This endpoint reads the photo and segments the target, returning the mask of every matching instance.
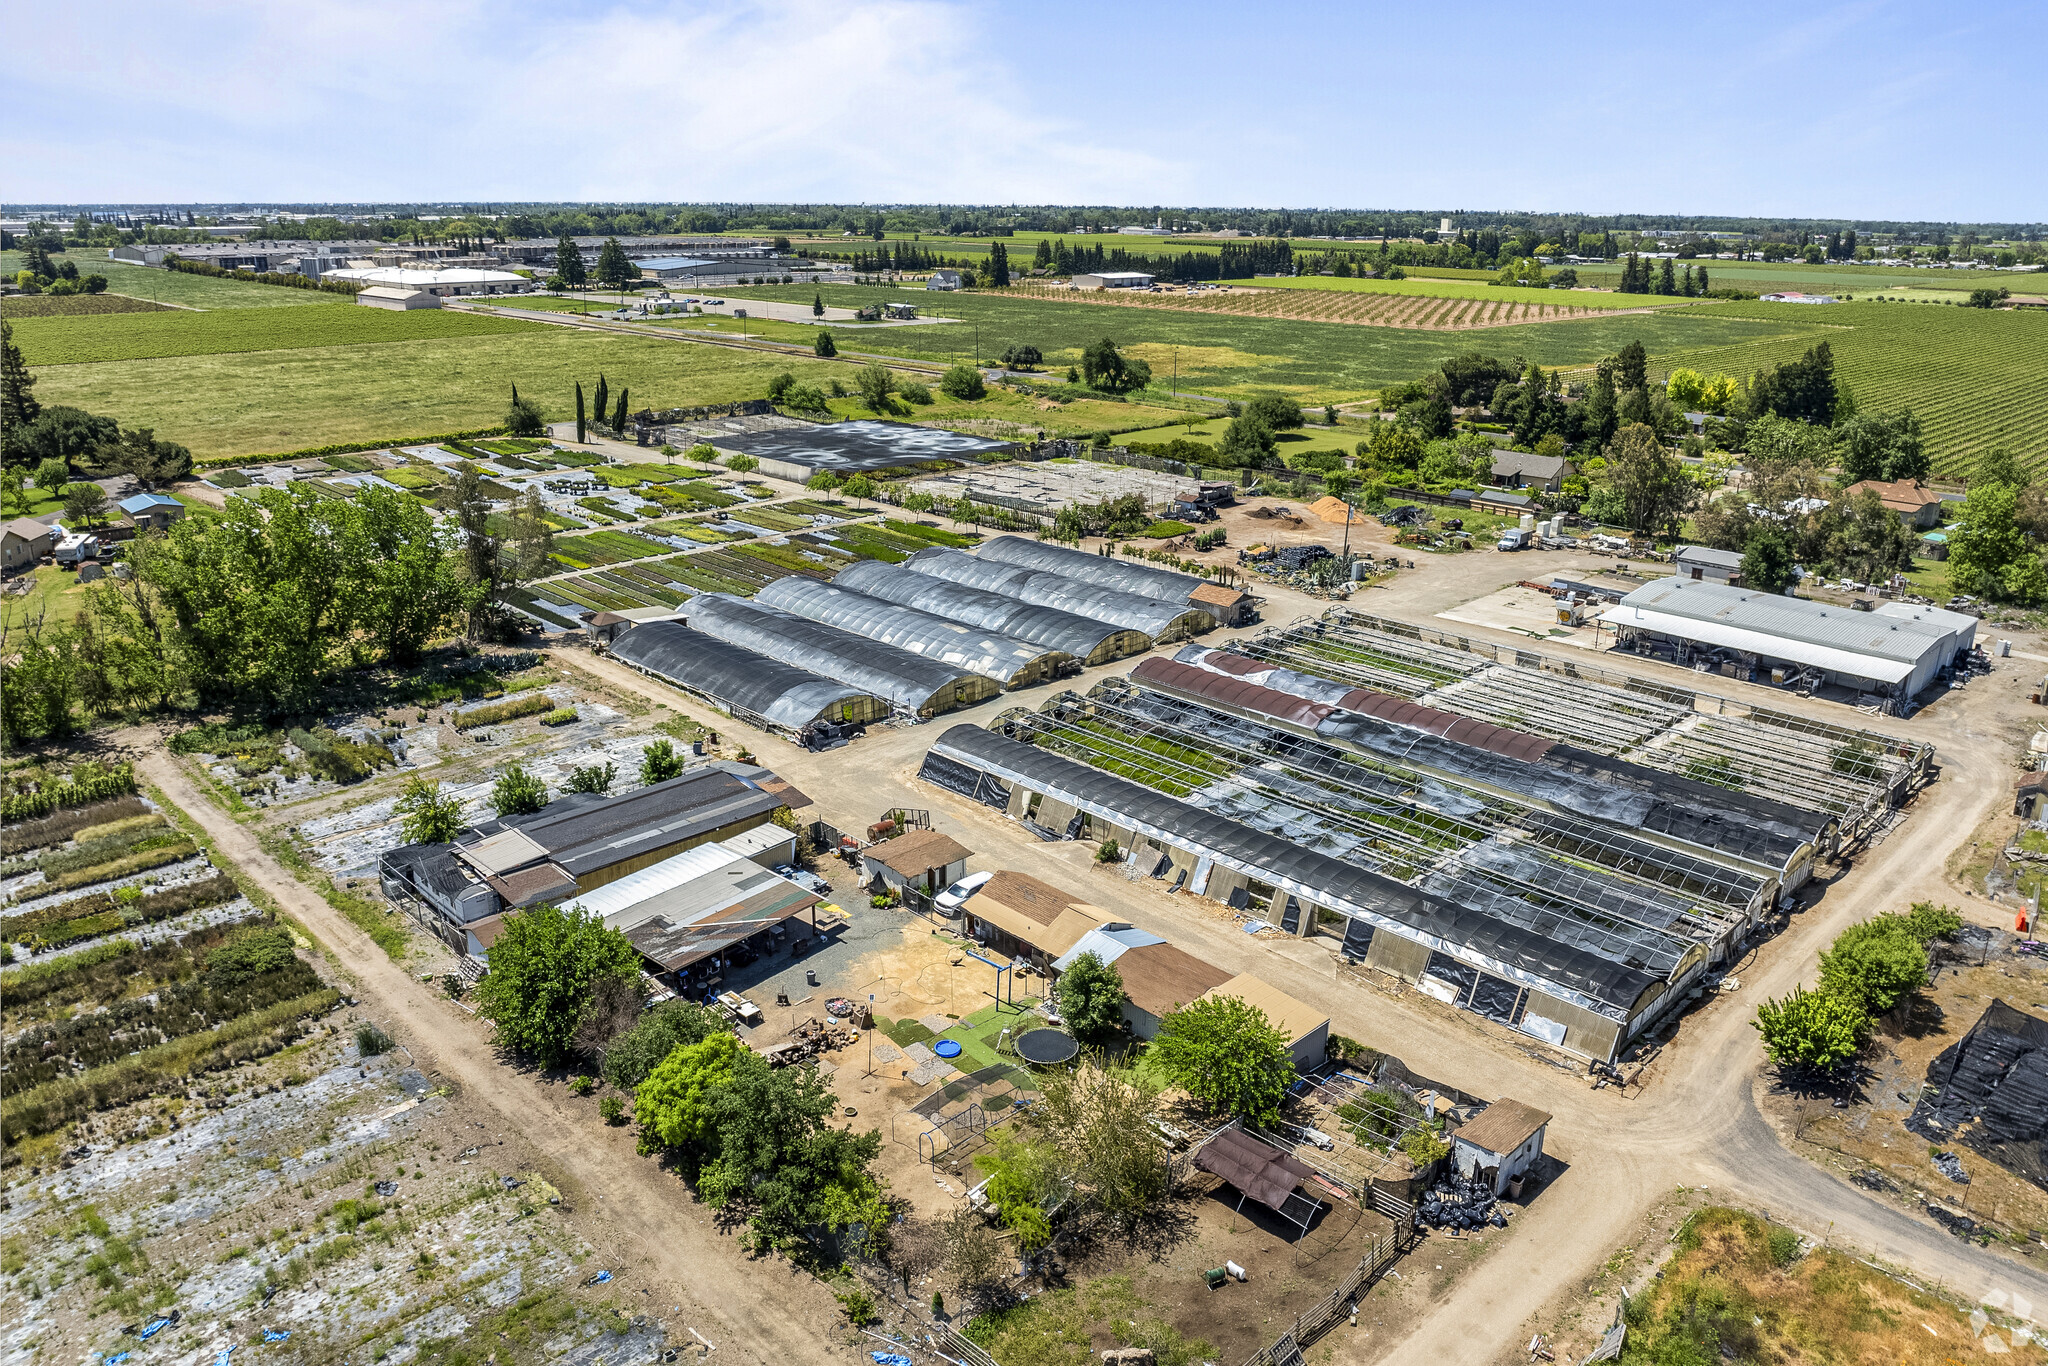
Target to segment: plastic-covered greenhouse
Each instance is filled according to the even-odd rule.
[[[863,690],[898,708],[927,717],[994,697],[1001,689],[995,679],[925,658],[869,638],[721,593],[704,593],[692,598],[687,605],[690,627],[734,645]]]
[[[1178,640],[1213,627],[1216,623],[1205,609],[1169,603],[1064,575],[986,560],[961,551],[937,548],[916,553],[904,564],[915,572],[1146,633],[1159,642]]]
[[[613,642],[609,651],[619,660],[705,699],[728,714],[764,728],[795,734],[818,722],[867,723],[887,718],[890,704],[868,692],[749,650],[674,622],[652,622],[627,631]]]
[[[832,581],[837,585],[892,603],[981,628],[1048,650],[1062,651],[1091,666],[1145,653],[1154,643],[1148,634],[1059,609],[1030,604],[1002,594],[969,587],[881,561],[869,560],[850,565]]]
[[[1186,574],[1115,557],[1090,554],[1064,545],[1005,535],[989,540],[977,552],[982,559],[1061,575],[1159,601],[1185,606],[1190,595],[1204,580]]]
[[[1079,669],[1072,654],[1029,645],[986,630],[859,593],[849,588],[794,574],[765,586],[755,597],[756,604],[845,630],[926,658],[993,678],[1010,689],[1050,680]]]

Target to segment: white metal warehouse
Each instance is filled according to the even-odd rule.
[[[1743,666],[1782,668],[1846,687],[1901,700],[1912,700],[1973,646],[1976,618],[1941,609],[1890,602],[1866,611],[1709,582],[1675,578],[1658,580],[1633,591],[1600,617],[1622,640],[1643,648],[1669,647],[1680,664],[1720,659]]]
[[[1049,681],[1079,668],[1073,655],[1017,641],[979,627],[964,624],[801,575],[794,575],[769,583],[753,599],[758,604],[863,636],[917,655],[993,678],[1008,689]]]

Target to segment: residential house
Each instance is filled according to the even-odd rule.
[[[120,500],[119,507],[138,529],[167,529],[170,524],[183,518],[187,510],[176,498],[161,493],[139,493]]]
[[[1195,1001],[1232,979],[1232,974],[1221,971],[1158,937],[1117,921],[1087,931],[1053,966],[1056,973],[1065,973],[1082,955],[1093,953],[1098,959],[1115,965],[1123,982],[1125,999],[1121,1013],[1134,1036],[1144,1041],[1153,1038],[1165,1016]]]
[[[1866,480],[1851,485],[1847,491],[1853,499],[1866,490],[1876,492],[1886,508],[1894,513],[1909,528],[1920,531],[1930,530],[1940,524],[1943,496],[1926,488],[1916,481],[1901,480],[1893,481]]]
[[[939,269],[933,271],[926,283],[927,290],[955,291],[962,288],[962,278],[959,271],[950,269]]]
[[[38,564],[43,557],[52,553],[56,542],[55,534],[50,526],[25,516],[6,522],[0,529],[0,571],[11,574]]]
[[[1296,1071],[1306,1073],[1323,1064],[1328,1057],[1330,1022],[1328,1014],[1288,995],[1251,974],[1240,974],[1205,993],[1202,999],[1237,998],[1261,1011],[1269,1023],[1287,1037]]]
[[[933,895],[964,876],[971,852],[951,837],[936,831],[921,829],[878,844],[863,851],[863,886],[879,885],[899,895],[906,889]]]
[[[1073,948],[1080,938],[1106,920],[1103,912],[1028,874],[1005,870],[996,873],[962,907],[964,931],[977,942],[1006,956],[1031,958],[1044,968]]]
[[[1559,491],[1565,478],[1576,472],[1570,461],[1562,456],[1554,456],[1496,448],[1491,468],[1494,484],[1510,488],[1532,488],[1551,493]]]

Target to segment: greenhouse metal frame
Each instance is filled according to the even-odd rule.
[[[1082,580],[1120,591],[1178,605],[1188,604],[1190,594],[1205,582],[1202,578],[1113,556],[1092,554],[1057,543],[1003,535],[987,541],[976,552],[983,559]]]
[[[1101,665],[1151,650],[1154,640],[1146,633],[1055,608],[1040,606],[874,559],[849,565],[833,579],[833,583],[882,600],[979,627],[1046,649],[1064,651],[1088,665]]]
[[[1161,644],[1182,639],[1212,628],[1216,621],[1205,609],[1172,604],[1052,572],[1040,571],[983,559],[958,550],[938,549],[916,553],[904,565],[914,572],[1142,632]]]
[[[934,661],[871,639],[723,593],[705,593],[693,598],[688,606],[690,628],[751,651],[871,693],[901,712],[928,717],[988,699],[1000,691],[995,679]]]
[[[612,656],[639,671],[662,680],[744,722],[795,739],[817,722],[864,725],[888,718],[890,704],[862,690],[766,656],[674,622],[652,622],[625,632],[608,647]]]
[[[1079,662],[1069,653],[1030,645],[986,630],[869,596],[847,587],[793,575],[770,584],[754,596],[756,604],[845,630],[922,657],[991,677],[1009,689],[1045,682],[1079,671]]]

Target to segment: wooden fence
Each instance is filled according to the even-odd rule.
[[[1247,1358],[1244,1366],[1293,1366],[1303,1360],[1303,1351],[1340,1319],[1348,1317],[1350,1302],[1363,1290],[1368,1288],[1409,1246],[1413,1236],[1411,1224],[1403,1222],[1390,1234],[1376,1234],[1368,1252],[1330,1294],[1297,1316],[1293,1324],[1272,1343]]]

